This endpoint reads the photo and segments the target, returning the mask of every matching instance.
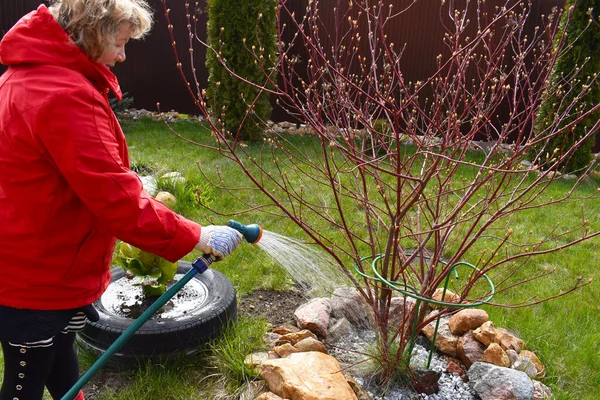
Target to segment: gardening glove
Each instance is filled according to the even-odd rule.
[[[232,252],[239,245],[243,238],[242,234],[236,230],[227,226],[218,226],[208,225],[201,228],[200,242],[194,247],[204,254],[214,255],[219,260],[221,260]]]

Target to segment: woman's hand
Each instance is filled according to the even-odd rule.
[[[210,225],[201,227],[200,242],[194,247],[203,253],[213,255],[219,260],[221,260],[235,250],[244,237],[238,231],[227,226],[216,226]]]

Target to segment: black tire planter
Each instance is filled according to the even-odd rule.
[[[223,330],[228,322],[236,319],[237,305],[235,291],[229,279],[216,270],[211,269],[203,274],[196,274],[184,287],[191,285],[203,292],[198,298],[189,300],[194,302],[192,311],[183,315],[170,318],[156,316],[147,321],[111,359],[107,364],[108,368],[127,369],[132,368],[146,360],[162,360],[177,355],[193,353],[206,342],[215,337]],[[78,336],[81,346],[99,356],[133,323],[134,319],[123,316],[105,306],[104,297],[110,290],[111,286],[121,279],[127,279],[123,268],[114,268],[111,272],[112,276],[111,283],[102,298],[94,303],[99,315],[99,320],[95,322],[88,321]],[[192,268],[191,263],[184,261],[179,261],[177,274],[185,274]]]

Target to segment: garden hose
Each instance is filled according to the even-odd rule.
[[[163,294],[127,328],[115,341],[95,362],[80,378],[75,384],[60,400],[72,400],[92,377],[101,369],[116,352],[120,350],[131,337],[162,307],[187,283],[198,273],[212,274],[212,271],[208,270],[210,265],[217,260],[215,256],[205,254],[194,261],[190,270]],[[256,224],[245,225],[236,221],[230,220],[227,225],[234,229],[238,230],[249,243],[254,244],[258,242],[262,236],[262,228]]]

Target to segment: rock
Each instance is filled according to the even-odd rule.
[[[507,368],[511,366],[509,357],[499,344],[495,343],[491,343],[484,352],[483,357],[483,361],[502,367]]]
[[[148,175],[149,176],[141,176],[139,177],[142,183],[144,190],[145,190],[152,196],[156,195],[158,191],[158,188],[156,179],[152,176]]]
[[[469,383],[473,389],[482,400],[530,400],[534,391],[533,383],[529,377],[523,372],[512,369],[496,366],[492,364],[481,362],[475,362],[468,371]]]
[[[172,194],[168,192],[164,191],[161,191],[156,194],[155,199],[161,202],[170,209],[174,209],[173,208],[177,201],[175,196]]]
[[[445,294],[443,288],[437,288],[432,296],[432,300],[439,301],[443,301],[449,303],[458,304],[460,301],[460,296],[451,291],[446,289]],[[439,308],[441,306],[431,303],[431,307],[435,309]],[[444,292],[444,296],[442,300],[442,295]]]
[[[488,346],[492,343],[498,343],[505,351],[510,349],[514,350],[519,354],[523,348],[524,342],[522,339],[518,338],[505,329],[501,328],[495,328],[491,321],[487,321],[474,331],[473,334],[475,338],[487,346]]]
[[[277,346],[272,349],[280,358],[284,358],[294,353],[297,353],[299,350],[289,343],[284,343],[283,345]]]
[[[524,341],[511,333],[507,330],[502,328],[497,328],[497,341],[502,347],[505,350],[511,349],[515,351],[520,354],[524,346]]]
[[[327,335],[327,328],[329,324],[329,320],[331,311],[331,303],[329,299],[323,298],[316,298],[302,305],[295,311],[294,316],[298,325],[303,329],[307,329],[324,339]]]
[[[545,375],[545,368],[535,353],[531,351],[527,350],[522,350],[519,356],[522,359],[528,359],[535,365],[537,373],[535,377],[538,378],[543,378]]]
[[[509,358],[511,365],[511,366],[517,361],[519,356],[517,352],[515,350],[509,349],[505,351],[506,352]]]
[[[497,343],[497,336],[496,329],[491,321],[487,321],[478,328],[473,331],[473,336],[487,347],[492,343]]]
[[[279,337],[278,340],[274,343],[276,346],[281,345],[285,343],[289,343],[292,345],[294,345],[300,341],[309,338],[317,339],[316,335],[310,331],[305,329],[306,330],[300,330],[296,332],[286,334]]]
[[[533,383],[534,391],[533,389],[533,394],[531,400],[547,400],[552,399],[552,391],[545,385],[538,381],[534,380]]]
[[[333,325],[328,328],[327,339],[327,343],[335,343],[344,338],[352,334],[353,330],[351,323],[345,318],[339,318]]]
[[[297,350],[301,352],[316,351],[328,354],[328,352],[323,343],[316,339],[312,337],[308,337],[299,341],[293,345]]]
[[[284,324],[272,330],[273,333],[276,333],[281,335],[285,335],[290,333],[294,333],[300,331],[300,328],[297,327],[292,325],[286,324]]]
[[[392,327],[396,327],[400,325],[408,312],[410,312],[414,307],[416,303],[416,300],[410,297],[402,296],[398,296],[390,298],[389,325]]]
[[[441,376],[441,372],[430,370],[414,370],[412,373],[412,377],[414,381],[410,384],[418,393],[423,394],[433,394],[438,392],[439,388],[438,381]]]
[[[463,309],[452,316],[449,321],[450,332],[455,335],[462,335],[470,330],[474,330],[480,327],[481,325],[489,320],[489,315],[484,310],[468,308],[470,309]]]
[[[348,320],[351,324],[357,327],[364,328],[372,327],[374,324],[374,317],[371,308],[356,288],[352,287],[342,287],[335,290],[331,297],[331,315],[335,318],[339,319],[344,318]]]
[[[260,375],[267,383],[272,392],[283,398],[293,400],[357,400],[356,395],[341,372],[342,368],[335,358],[320,352],[302,352],[293,354],[288,357],[275,360],[268,360],[262,363],[260,369]]]
[[[452,357],[458,357],[457,348],[457,344],[460,337],[451,333],[448,326],[449,317],[441,317],[435,341],[435,346],[439,351]],[[433,336],[435,332],[436,319],[422,329],[423,334],[431,341],[433,342]]]
[[[458,364],[456,363],[457,362],[449,361],[446,368],[446,372],[451,374],[455,374],[461,377],[462,380],[466,382],[468,380],[466,371]]]
[[[281,336],[282,335],[272,332],[268,332],[264,335],[263,339],[265,342],[266,343],[272,343],[278,340]]]
[[[536,378],[538,371],[535,365],[529,358],[525,357],[519,357],[519,358],[512,366],[513,369],[524,372],[531,378]]]
[[[471,331],[468,332],[459,339],[457,345],[457,354],[463,364],[469,369],[474,362],[479,362],[483,361],[483,355],[486,349],[485,345],[479,341],[475,339]]]

